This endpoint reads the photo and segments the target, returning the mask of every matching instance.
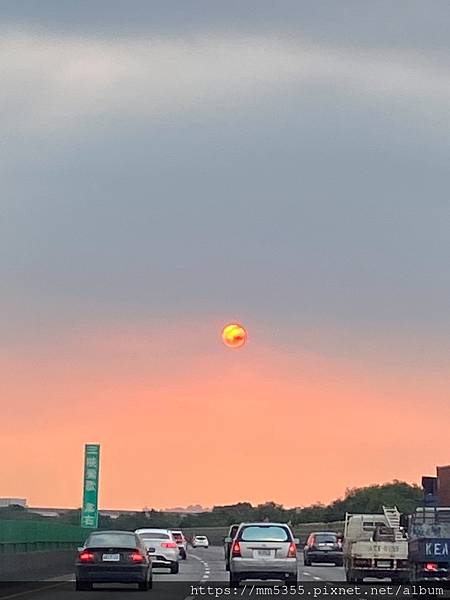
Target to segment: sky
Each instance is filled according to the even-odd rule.
[[[100,505],[107,509],[275,501],[291,507],[331,501],[349,488],[399,479],[417,483],[438,464],[449,464],[448,424],[450,415],[450,210],[449,193],[450,55],[448,46],[449,2],[343,0],[214,2],[204,0],[124,1],[116,0],[3,0],[0,7],[0,383],[1,389],[0,496],[26,497],[33,506],[80,506],[84,443],[101,443]],[[224,347],[219,336],[223,324],[235,320],[247,326],[249,343],[238,351]]]

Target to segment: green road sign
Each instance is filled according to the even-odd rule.
[[[83,504],[81,518],[81,527],[86,528],[98,528],[98,492],[99,474],[100,452],[100,445],[96,444],[85,444],[85,450],[84,473]]]

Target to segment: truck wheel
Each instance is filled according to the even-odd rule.
[[[235,588],[239,587],[239,581],[240,583],[239,577],[235,575],[230,572],[229,581],[230,586],[231,588]]]
[[[170,573],[173,574],[177,574],[179,571],[179,563],[177,562],[173,562],[170,568]]]

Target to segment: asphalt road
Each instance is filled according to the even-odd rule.
[[[154,569],[154,580],[153,589],[147,592],[139,592],[131,586],[118,586],[102,585],[98,586],[91,592],[76,592],[74,588],[74,575],[70,574],[53,579],[47,581],[9,588],[0,589],[0,600],[61,600],[124,600],[136,600],[141,597],[150,597],[154,600],[160,599],[174,600],[206,596],[214,598],[213,594],[200,594],[199,590],[204,590],[210,585],[219,584],[228,584],[228,574],[225,570],[223,548],[211,546],[207,549],[188,549],[188,559],[180,562],[180,574],[174,575],[163,569]],[[299,582],[322,583],[328,581],[345,581],[343,568],[325,565],[308,567],[304,567],[301,557],[299,563]],[[241,587],[238,591],[233,590],[233,595],[250,595],[250,589],[245,590]]]

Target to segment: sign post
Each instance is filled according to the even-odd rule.
[[[100,445],[96,444],[85,444],[84,467],[83,503],[81,517],[81,527],[94,529],[98,527],[98,490],[99,476],[100,454]]]

